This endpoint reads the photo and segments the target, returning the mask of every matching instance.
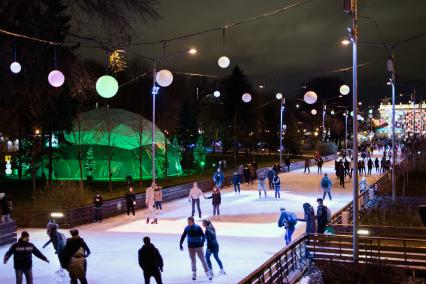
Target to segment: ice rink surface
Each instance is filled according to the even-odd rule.
[[[213,269],[215,276],[212,281],[216,283],[236,283],[258,267],[279,250],[285,246],[283,239],[283,229],[277,227],[280,206],[297,213],[298,217],[303,217],[302,203],[308,202],[316,208],[316,198],[323,195],[319,185],[322,175],[318,175],[316,166],[311,166],[311,174],[304,174],[302,169],[280,174],[281,182],[281,199],[275,200],[273,190],[267,190],[267,197],[258,198],[257,183],[242,186],[240,195],[235,195],[233,188],[227,187],[222,190],[221,216],[216,220],[211,219],[212,208],[210,200],[201,199],[202,218],[209,218],[216,228],[220,249],[220,257],[227,275],[218,275],[219,268],[212,256]],[[187,199],[182,199],[163,204],[163,211],[159,218],[158,224],[145,224],[146,210],[136,211],[136,220],[128,219],[124,215],[106,219],[102,223],[90,224],[78,227],[81,236],[85,240],[92,252],[87,260],[88,266],[87,278],[89,283],[127,283],[144,283],[142,272],[138,265],[137,252],[141,246],[143,236],[150,236],[152,243],[161,251],[164,261],[163,283],[194,283],[191,279],[191,270],[186,241],[183,252],[179,250],[180,236],[186,224],[186,218],[191,214],[191,206]],[[68,275],[63,279],[57,279],[54,272],[58,269],[59,263],[51,245],[42,250],[41,246],[48,240],[45,229],[26,229],[30,234],[30,239],[50,260],[49,265],[33,256],[33,267],[34,283],[69,283]],[[341,189],[334,173],[334,161],[324,163],[323,173],[328,172],[333,184],[331,201],[327,200],[323,203],[330,208],[333,214],[351,200],[351,181],[346,181],[346,189]],[[4,284],[15,283],[13,258],[6,265],[0,264],[0,283]],[[210,282],[206,277],[200,262],[197,262],[197,279],[195,283],[206,283]],[[293,239],[305,231],[305,223],[298,222]],[[366,178],[369,184],[374,183],[379,177],[373,168],[373,175]],[[3,257],[9,246],[0,246],[0,253]],[[68,230],[60,230],[68,237]],[[150,283],[156,283],[153,278]],[[205,194],[210,197],[210,192]]]

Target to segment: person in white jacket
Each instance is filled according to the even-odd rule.
[[[146,224],[149,224],[150,220],[151,218],[152,220],[151,224],[157,224],[157,213],[155,207],[155,193],[154,195],[155,187],[157,186],[155,182],[152,182],[151,186],[146,189],[145,203],[147,207],[147,215]]]
[[[206,197],[202,191],[198,186],[197,182],[194,182],[193,186],[190,191],[189,193],[188,200],[190,203],[192,199],[192,212],[191,216],[194,217],[195,209],[195,203],[197,206],[198,213],[200,219],[202,215],[201,216],[200,200],[200,196]]]

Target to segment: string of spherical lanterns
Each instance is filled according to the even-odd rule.
[[[219,98],[221,94],[219,90],[218,92],[217,90],[213,92],[213,96],[217,98]]]
[[[244,93],[242,96],[242,101],[245,103],[249,103],[252,99],[252,98],[251,94],[247,93]]]
[[[117,91],[118,93],[118,88],[119,88],[117,80],[112,76],[108,75],[102,75],[96,82],[96,90],[99,95],[104,98],[111,98],[116,95]]]
[[[340,86],[339,91],[341,95],[348,95],[350,91],[350,87],[348,85],[344,84]]]
[[[162,70],[161,70],[156,73],[156,77],[155,79],[158,85],[159,85],[162,87],[167,87],[171,85],[173,81],[173,74],[168,70],[164,69]]]
[[[318,97],[316,93],[313,91],[307,91],[304,95],[304,101],[308,104],[313,104],[317,101]]]
[[[317,110],[316,109],[312,109],[311,112],[312,115],[316,115],[317,114]]]
[[[55,69],[48,74],[48,81],[50,85],[56,88],[60,87],[64,84],[65,80],[64,74],[60,71]]]

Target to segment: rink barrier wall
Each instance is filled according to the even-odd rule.
[[[13,220],[13,222],[5,223],[0,223],[0,246],[16,242],[17,240],[17,229],[16,224]]]
[[[18,221],[18,226],[23,228],[26,227],[35,227],[44,228],[52,212],[59,212],[63,213],[63,218],[55,218],[55,221],[63,228],[71,228],[76,226],[93,222],[94,218],[94,209],[93,205],[89,205],[81,207],[69,209],[62,209],[58,208],[49,210],[37,210],[36,212],[29,209],[23,209],[20,213],[20,217]],[[126,203],[124,198],[120,198],[104,201],[102,211],[103,219],[119,215],[126,214]],[[184,184],[165,188],[163,188],[163,202],[168,202],[187,197],[191,188],[193,183]],[[204,179],[206,180],[197,181],[199,187],[204,191],[211,191],[214,185],[212,179]],[[136,194],[136,201],[135,210],[145,208],[145,193]],[[231,185],[232,181],[233,172],[225,172],[224,181],[223,185],[226,186]],[[290,164],[290,171],[304,167],[304,161],[298,161]],[[323,156],[324,162],[336,159],[336,155]],[[311,167],[314,167],[315,163],[315,159],[311,158]],[[268,170],[269,166],[263,168],[259,168],[259,170]],[[285,171],[288,168],[284,167]]]

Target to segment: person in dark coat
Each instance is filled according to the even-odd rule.
[[[287,168],[287,172],[290,172],[290,167],[291,163],[290,158],[288,155],[285,159],[285,161],[284,161]]]
[[[235,194],[240,194],[240,188],[241,178],[240,174],[236,171],[235,173],[234,171],[234,174],[232,178],[232,182],[234,187]]]
[[[305,203],[303,204],[304,214],[304,218],[302,219],[298,219],[298,221],[305,222],[306,222],[306,233],[311,234],[317,233],[316,232],[316,220],[315,211],[313,207],[309,203]]]
[[[95,209],[95,213],[94,222],[102,222],[102,211],[103,199],[99,192],[94,196],[93,200],[93,204]]]
[[[327,207],[323,205],[323,200],[322,198],[318,198],[317,201],[318,205],[317,210],[317,216],[316,214],[317,220],[317,233],[322,234],[324,233],[326,225],[327,225],[328,221],[328,209]]]
[[[61,263],[62,267],[68,270],[71,284],[78,284],[77,280],[79,280],[81,284],[87,284],[86,273],[87,265],[86,258],[91,254],[90,250],[85,242],[79,235],[79,231],[76,229],[71,229],[70,233],[72,237],[67,240],[66,244],[61,254]]]
[[[163,266],[164,266],[162,257],[158,249],[150,242],[150,238],[146,235],[143,239],[144,245],[139,249],[138,253],[138,257],[139,265],[143,271],[144,274],[145,284],[150,284],[150,278],[153,277],[158,284],[162,284],[161,272],[163,272]]]
[[[13,244],[9,249],[4,256],[4,264],[6,264],[10,257],[13,255],[14,262],[14,266],[16,277],[16,283],[21,284],[23,280],[23,273],[25,276],[27,284],[33,284],[32,267],[32,256],[33,254],[38,258],[48,263],[49,261],[33,244],[29,242],[29,235],[27,231],[23,231],[17,243]]]
[[[0,193],[0,201],[1,215],[1,219],[3,223],[7,223],[12,222],[12,220],[10,216],[11,210],[11,203],[8,198],[8,196],[4,193]]]
[[[205,234],[207,243],[207,247],[205,255],[207,264],[211,272],[212,270],[212,264],[210,260],[212,253],[214,257],[217,262],[220,269],[220,274],[226,274],[224,270],[222,262],[219,257],[219,244],[216,237],[216,232],[214,227],[210,220],[204,220],[203,219],[202,224],[205,229]]]
[[[127,216],[129,216],[131,211],[133,215],[133,221],[135,218],[135,210],[136,200],[136,196],[133,190],[133,186],[130,186],[128,193],[127,191],[125,197],[127,209]]]
[[[57,226],[53,226],[50,230],[48,236],[49,234],[49,240],[44,244],[42,248],[45,249],[43,248],[47,247],[51,242],[55,251],[55,254],[57,254],[59,260],[59,264],[61,262],[61,258],[60,257],[64,247],[65,247],[66,242],[66,238],[64,234],[59,232],[57,228],[59,227]],[[62,267],[60,266],[59,270],[55,271],[60,277],[64,277],[65,276],[65,272],[64,272]]]
[[[267,177],[268,181],[269,189],[274,189],[273,186],[273,182],[274,172],[272,168],[270,167],[267,172]]]
[[[345,172],[343,163],[340,162],[337,169],[337,176],[338,176],[340,183],[340,187],[341,185],[344,189],[345,187],[345,174],[344,174]]]
[[[371,175],[372,169],[373,168],[373,164],[374,164],[371,158],[369,158],[367,162],[368,174],[369,175]]]
[[[244,182],[248,185],[250,183],[251,183],[250,169],[249,169],[248,165],[246,165],[243,170]]]
[[[310,162],[311,164],[310,159],[309,157],[306,157],[304,163],[304,172],[305,174],[307,170],[308,172],[309,174],[310,172]]]
[[[378,157],[376,157],[374,161],[375,169],[377,174],[379,171],[380,163]]]
[[[324,162],[321,156],[320,155],[317,159],[317,172],[318,174],[322,174],[322,167]]]
[[[221,202],[221,195],[220,190],[219,188],[215,186],[213,189],[212,195],[208,197],[205,198],[208,199],[212,199],[213,210],[213,214],[214,216],[217,215],[219,216],[220,214],[220,209],[219,209]]]

